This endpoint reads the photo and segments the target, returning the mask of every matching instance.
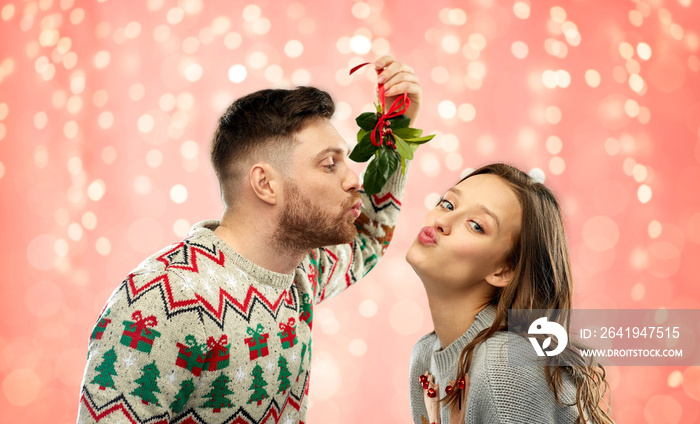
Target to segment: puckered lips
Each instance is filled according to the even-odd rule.
[[[432,227],[427,226],[422,228],[418,236],[418,240],[421,244],[426,245],[437,245],[438,239],[436,230]]]
[[[355,219],[356,219],[360,216],[361,212],[362,201],[360,200],[358,200],[350,209]]]

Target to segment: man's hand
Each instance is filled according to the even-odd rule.
[[[411,119],[410,127],[415,127],[415,120],[417,119],[421,104],[422,98],[422,89],[417,76],[412,68],[404,63],[396,60],[390,56],[384,56],[373,62],[378,73],[378,78],[377,82],[385,86],[386,103],[387,107],[391,105],[396,98],[406,92],[411,100],[410,106],[405,113],[407,117]]]

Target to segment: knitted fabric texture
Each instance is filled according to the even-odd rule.
[[[538,424],[551,423],[574,423],[578,416],[577,407],[557,403],[546,379],[543,367],[509,365],[508,354],[521,358],[528,358],[534,354],[531,344],[519,335],[500,331],[475,348],[469,375],[470,384],[466,405],[465,423],[473,424],[488,423]],[[459,358],[464,347],[482,330],[490,326],[495,319],[496,311],[495,306],[488,306],[477,314],[473,323],[464,335],[442,350],[437,335],[433,332],[422,337],[415,345],[411,356],[409,379],[412,416],[415,423],[420,424],[428,417],[423,398],[423,390],[418,377],[427,371],[433,375],[440,389],[439,398],[446,396],[445,387],[456,378]],[[575,402],[577,388],[571,379],[564,378],[564,387],[559,399],[567,403]],[[449,408],[443,407],[441,411],[441,422],[449,422]]]
[[[303,423],[306,419],[311,356],[311,347],[314,304],[341,292],[361,278],[375,266],[391,239],[400,207],[406,178],[398,170],[380,194],[369,197],[363,193],[362,215],[355,221],[359,232],[352,243],[311,250],[292,274],[279,274],[258,266],[236,253],[212,231],[218,226],[218,221],[207,221],[194,225],[187,239],[163,249],[141,263],[112,294],[92,331],[79,403],[78,422],[183,423]]]

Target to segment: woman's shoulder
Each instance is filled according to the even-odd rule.
[[[500,380],[518,376],[520,381],[524,375],[532,383],[545,378],[543,370],[529,341],[523,337],[511,332],[499,331],[494,334],[475,348],[473,363],[473,370],[488,373],[490,377]]]
[[[502,379],[515,379],[523,384],[538,385],[543,382],[547,386],[543,362],[537,355],[529,340],[524,337],[514,333],[505,331],[500,331],[495,333],[474,350],[474,366],[480,368],[489,373],[492,378]]]
[[[427,334],[426,334],[416,341],[415,345],[414,346],[414,350],[418,348],[418,349],[428,347],[433,347],[434,344],[437,339],[437,335],[434,331]]]
[[[421,337],[414,345],[412,352],[412,357],[419,356],[430,356],[434,349],[437,340],[437,336],[435,332],[431,332]]]

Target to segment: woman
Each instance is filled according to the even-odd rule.
[[[576,354],[576,343],[572,341],[560,355],[545,357],[545,363],[520,367],[516,361],[534,356],[533,345],[524,337],[508,330],[508,310],[570,310],[572,306],[572,279],[561,213],[557,202],[551,191],[522,172],[508,165],[492,164],[476,170],[449,190],[426,218],[423,228],[405,256],[425,286],[435,330],[418,341],[412,352],[410,378],[412,415],[416,423],[544,423],[612,423],[602,397],[608,389],[603,366],[588,363]],[[549,315],[568,329],[568,315],[553,317]]]

